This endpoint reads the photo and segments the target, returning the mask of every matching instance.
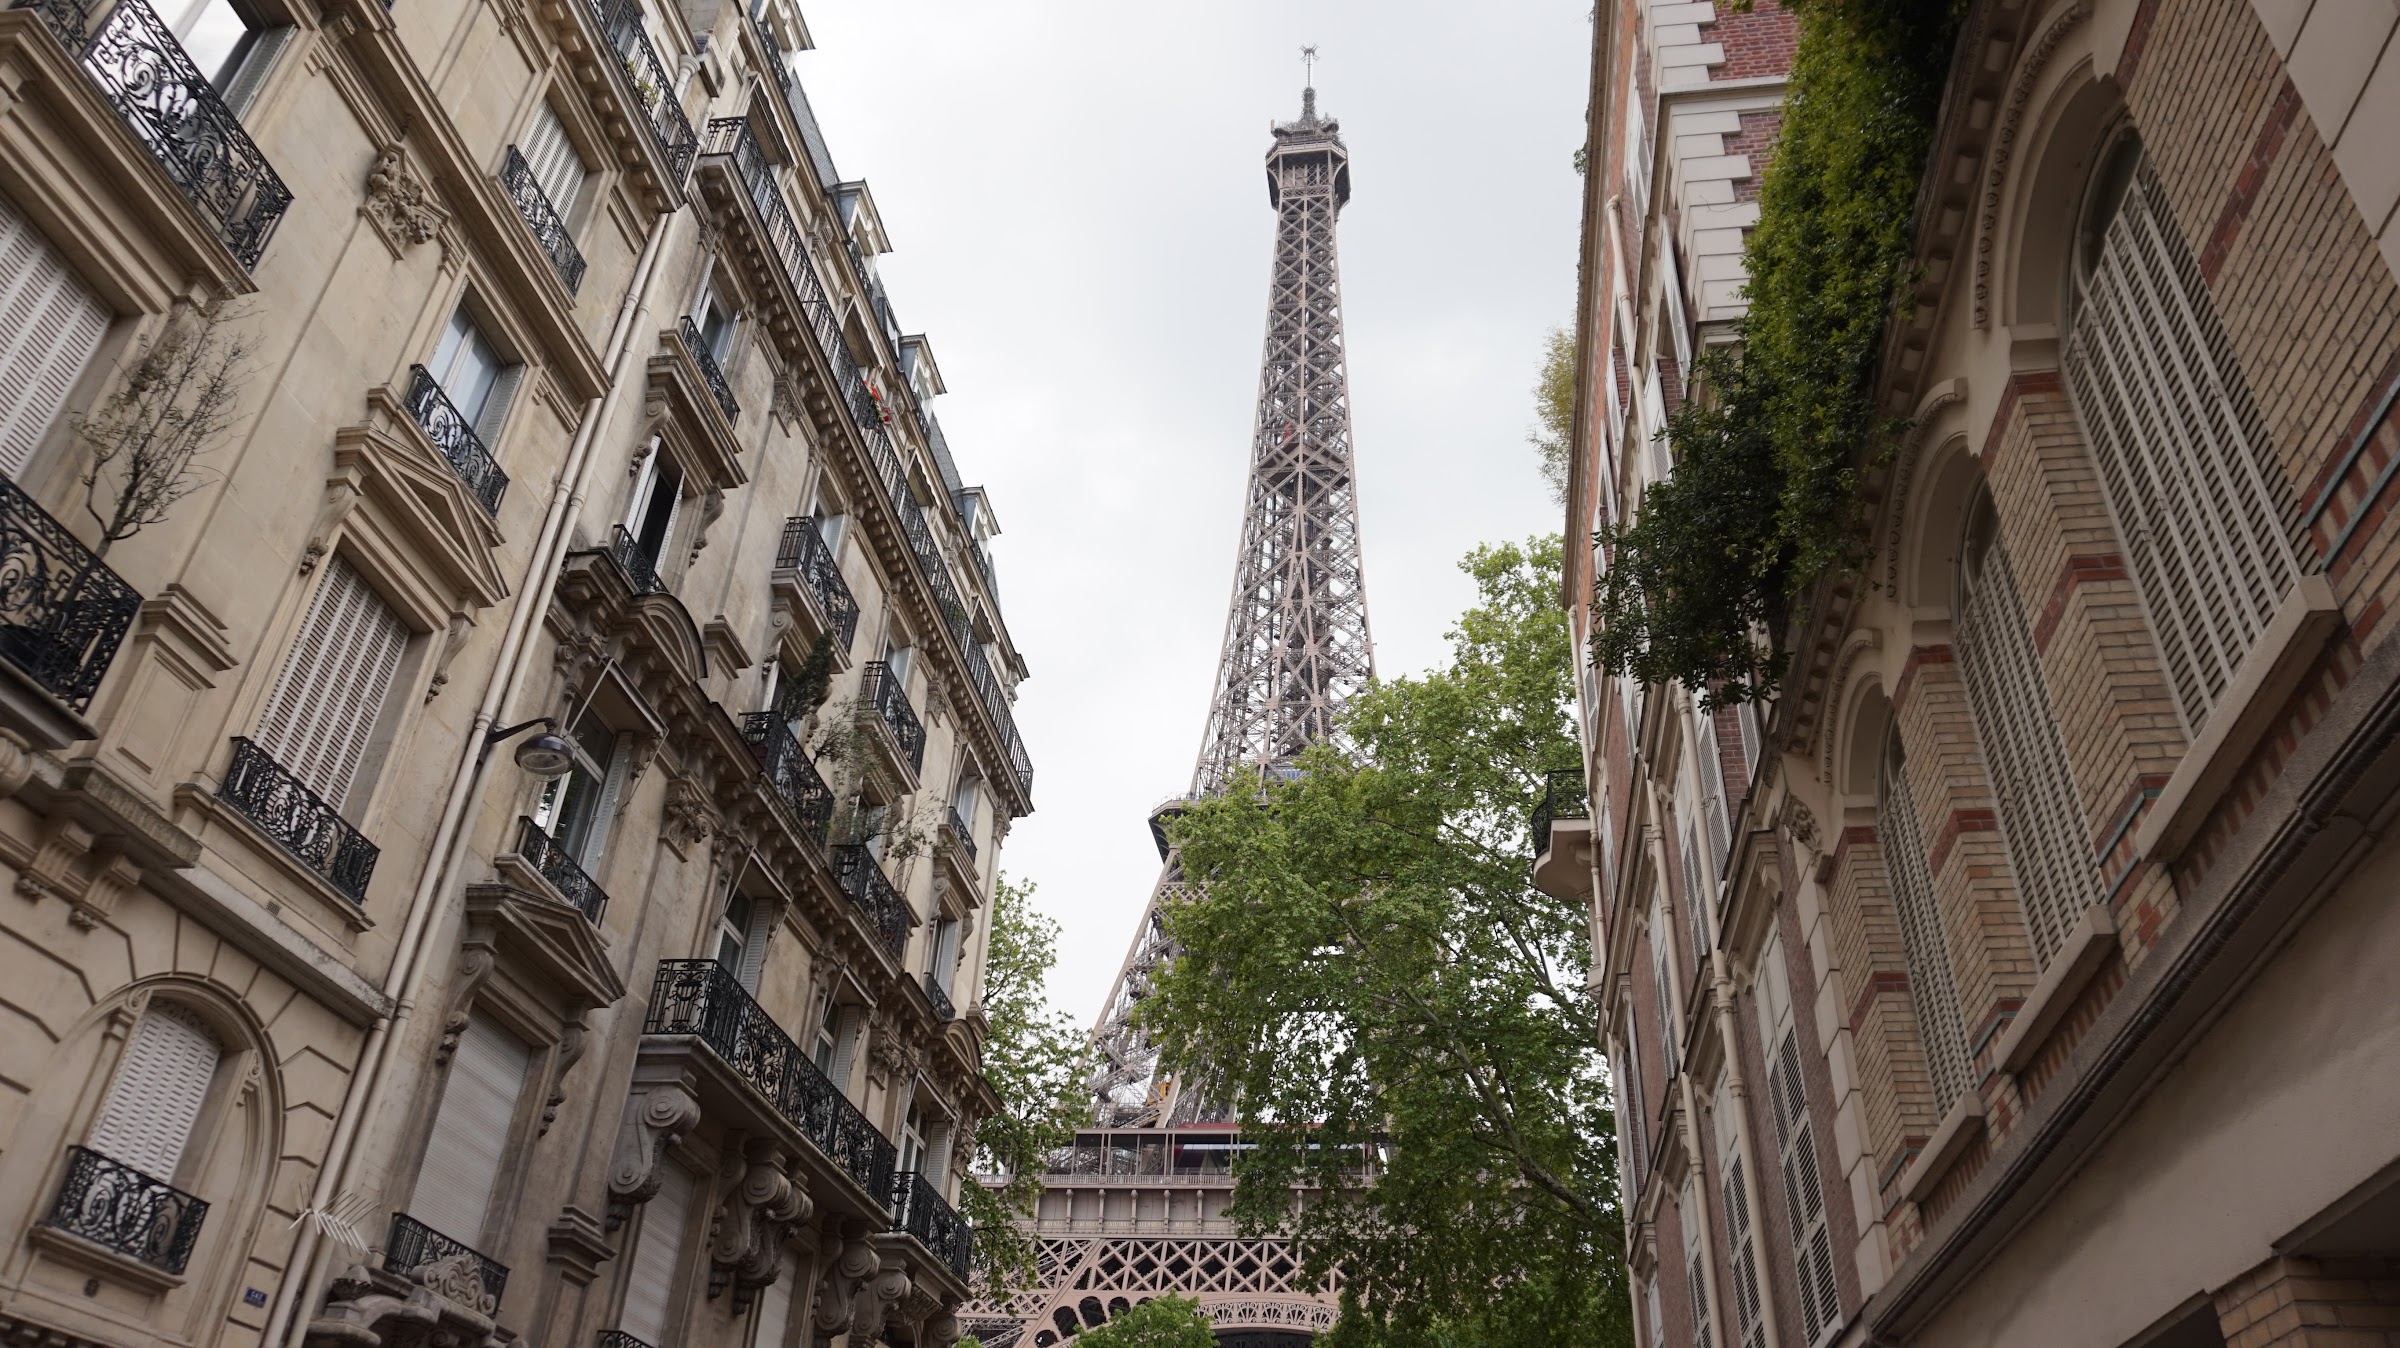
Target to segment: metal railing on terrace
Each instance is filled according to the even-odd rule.
[[[877,661],[864,665],[860,689],[861,700],[872,707],[889,734],[894,746],[913,775],[921,770],[926,737],[923,724],[908,701],[904,683],[885,662]]]
[[[433,1265],[454,1266],[470,1274],[480,1290],[482,1304],[471,1307],[487,1316],[495,1314],[509,1277],[509,1269],[490,1257],[404,1213],[394,1213],[382,1266],[386,1271],[408,1278]]]
[[[673,181],[680,186],[693,161],[699,140],[688,117],[673,95],[675,85],[644,28],[640,0],[586,0],[608,47],[618,55],[617,68],[634,103],[645,111],[645,127],[667,161]]]
[[[577,292],[587,265],[557,208],[538,183],[517,145],[508,146],[498,180],[571,296]]]
[[[824,843],[834,806],[834,795],[790,730],[783,716],[775,711],[746,713],[741,720],[741,735],[760,763],[762,775],[799,820],[815,842]]]
[[[0,476],[0,656],[75,712],[84,711],[111,663],[142,602],[141,596],[12,481]]]
[[[682,340],[729,425],[739,423],[739,407],[726,376],[714,353],[707,345],[693,320],[688,315],[680,318],[679,331]]]
[[[380,852],[330,804],[275,759],[264,748],[246,737],[233,737],[233,757],[217,794],[276,843],[354,902],[362,903]]]
[[[597,926],[607,903],[607,895],[565,848],[529,817],[519,816],[518,855],[590,922]]]
[[[206,1202],[171,1185],[84,1146],[67,1147],[67,1170],[44,1224],[173,1275],[183,1274],[210,1206]]]
[[[907,904],[886,878],[873,854],[864,846],[844,845],[833,848],[836,883],[866,918],[882,945],[896,962],[904,958],[911,920]]]
[[[449,399],[436,378],[422,365],[411,366],[411,379],[403,405],[487,513],[495,516],[510,481],[469,421]]]
[[[1548,851],[1554,822],[1563,819],[1580,820],[1590,818],[1584,776],[1580,768],[1548,771],[1545,794],[1533,811],[1529,821],[1534,855],[1538,857]]]
[[[847,650],[854,637],[859,614],[858,603],[840,572],[837,560],[824,538],[814,517],[795,517],[786,521],[775,565],[777,569],[795,571],[822,612],[841,649]]]
[[[889,1203],[893,1216],[892,1230],[910,1236],[963,1280],[969,1275],[973,1233],[968,1223],[939,1193],[933,1181],[919,1172],[908,1172],[895,1177]]]

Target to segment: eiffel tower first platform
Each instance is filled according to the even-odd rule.
[[[1318,116],[1312,85],[1296,122],[1275,125],[1265,171],[1277,225],[1260,384],[1240,548],[1218,675],[1190,793],[1158,805],[1149,817],[1163,867],[1091,1042],[1093,1126],[1053,1159],[1034,1225],[1040,1242],[1039,1285],[1000,1304],[981,1302],[962,1310],[963,1325],[989,1348],[1047,1348],[1133,1304],[1169,1292],[1196,1299],[1215,1321],[1224,1348],[1299,1348],[1336,1318],[1335,1285],[1302,1285],[1296,1259],[1281,1239],[1241,1237],[1221,1214],[1231,1198],[1237,1124],[1232,1111],[1175,1081],[1135,1021],[1134,1010],[1173,951],[1161,914],[1186,883],[1166,838],[1165,821],[1192,799],[1220,791],[1241,766],[1283,770],[1308,746],[1331,735],[1336,711],[1372,678],[1335,241],[1337,215],[1351,194],[1348,161],[1336,121]]]

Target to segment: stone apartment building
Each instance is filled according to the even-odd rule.
[[[1032,785],[1010,704],[1025,673],[993,588],[991,503],[961,479],[928,404],[944,387],[929,345],[897,325],[874,266],[890,245],[866,184],[839,175],[790,62],[811,40],[791,1],[641,0],[30,0],[0,13],[0,865],[15,879],[0,907],[0,1340],[73,1345],[948,1344],[966,1288],[969,1233],[952,1206],[992,1094],[980,1075],[982,963],[999,850]]]
[[[1586,780],[1558,782],[1537,827],[1537,882],[1591,902],[1601,1034],[1616,1081],[1634,1315],[1643,1346],[2038,1345],[2074,1348],[2400,1343],[2400,845],[2387,836],[2400,788],[2400,530],[2390,518],[2400,454],[2400,147],[2400,12],[2381,0],[1969,0],[1914,218],[1915,313],[1886,334],[1876,397],[1908,430],[1862,477],[1869,558],[1803,592],[1782,694],[1768,707],[1703,714],[1687,691],[1579,672]],[[1616,0],[1597,10],[1568,534],[1625,516],[1674,460],[1659,436],[1693,358],[1741,313],[1742,248],[1797,28],[1774,8]],[[1598,554],[1573,548],[1561,595],[1587,642]]]

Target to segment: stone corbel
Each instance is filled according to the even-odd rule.
[[[539,1133],[546,1136],[566,1098],[564,1083],[567,1076],[585,1053],[588,1043],[588,1029],[586,1021],[590,1008],[585,1002],[576,999],[567,1005],[562,1021],[561,1037],[557,1049],[550,1093],[545,1103]]]
[[[437,697],[449,680],[449,670],[452,662],[465,645],[473,627],[471,619],[464,613],[453,613],[437,656],[424,701],[429,703]]]
[[[724,514],[726,501],[722,488],[711,485],[702,498],[700,518],[692,536],[692,541],[687,558],[687,565],[698,558],[707,545],[707,537],[710,527]]]
[[[143,872],[138,863],[104,846],[95,855],[90,877],[81,894],[74,901],[69,916],[70,922],[78,928],[89,930],[95,928],[112,914],[116,903],[123,894],[139,885]]]
[[[732,1314],[743,1315],[759,1289],[772,1285],[780,1270],[780,1250],[793,1228],[812,1214],[814,1204],[804,1189],[791,1181],[784,1168],[786,1160],[780,1147],[770,1138],[754,1138],[746,1142],[735,1164],[741,1174],[717,1214],[711,1245],[710,1297],[714,1298],[732,1287]]]
[[[718,830],[722,824],[709,802],[707,793],[689,777],[678,776],[669,778],[666,803],[661,818],[661,837],[679,858],[688,860],[691,850]]]
[[[843,1334],[854,1329],[857,1293],[880,1275],[881,1258],[868,1238],[865,1222],[853,1219],[843,1225],[840,1246],[832,1259],[828,1260],[813,1300],[812,1323],[820,1338]]]
[[[448,1063],[469,1023],[471,1007],[496,966],[496,952],[489,945],[475,945],[462,950],[448,1003],[441,1024],[441,1037],[434,1057],[437,1066]]]
[[[893,1311],[912,1290],[912,1282],[904,1268],[895,1260],[881,1265],[877,1274],[855,1290],[852,1296],[851,1331],[853,1342],[874,1342],[881,1334]]]
[[[679,1082],[653,1084],[630,1095],[610,1172],[605,1229],[614,1232],[630,1217],[633,1208],[654,1198],[662,1179],[660,1164],[665,1149],[687,1135],[701,1120],[700,1106],[688,1088]]]

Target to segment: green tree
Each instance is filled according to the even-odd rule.
[[[1247,1232],[1292,1235],[1312,1276],[1342,1271],[1345,1311],[1329,1342],[1343,1346],[1631,1344],[1617,1195],[1614,1116],[1585,980],[1590,961],[1586,909],[1531,887],[1527,822],[1551,770],[1577,766],[1569,699],[1570,637],[1556,598],[1562,544],[1556,536],[1477,550],[1464,561],[1479,596],[1451,633],[1448,665],[1425,675],[1376,684],[1353,700],[1340,723],[1346,745],[1312,748],[1289,779],[1250,779],[1192,809],[1174,830],[1186,872],[1206,882],[1167,915],[1182,952],[1144,1006],[1145,1021],[1176,1068],[1220,1098],[1241,1100],[1248,1152],[1237,1169],[1233,1215]],[[1293,1189],[1313,1191],[1295,1213]]]
[[[1573,331],[1559,326],[1546,334],[1542,358],[1533,390],[1538,421],[1527,437],[1538,453],[1540,474],[1559,504],[1566,503],[1575,395],[1577,345]]]
[[[1106,1325],[1077,1334],[1071,1341],[1075,1348],[1216,1348],[1212,1322],[1200,1309],[1196,1301],[1169,1294],[1146,1301],[1112,1317]]]
[[[1027,1284],[1034,1275],[1035,1244],[1019,1223],[1033,1215],[1045,1156],[1070,1139],[1079,1117],[1073,1090],[1083,1039],[1065,1013],[1051,1008],[1044,993],[1045,977],[1055,963],[1058,924],[1033,908],[1034,884],[1017,884],[1004,875],[995,883],[982,1003],[990,1027],[984,1053],[984,1076],[1000,1100],[1000,1111],[979,1125],[975,1168],[982,1182],[963,1187],[962,1213],[974,1224],[977,1273],[995,1293]]]

